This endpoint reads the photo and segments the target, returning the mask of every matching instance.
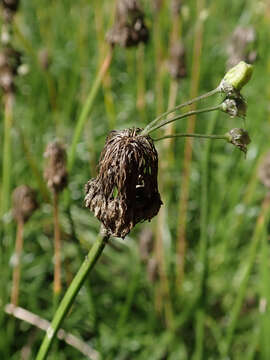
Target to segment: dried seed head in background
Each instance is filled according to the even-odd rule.
[[[19,5],[19,0],[2,0],[1,3],[2,3],[3,11],[3,16],[5,21],[7,22],[11,22],[13,18],[13,16],[17,10]]]
[[[147,261],[151,255],[154,248],[154,236],[153,232],[150,227],[146,227],[140,232],[139,237],[139,251],[142,262],[147,262]]]
[[[242,60],[250,64],[254,63],[257,57],[257,52],[255,48],[257,38],[255,30],[253,27],[246,27],[238,26],[234,31],[227,50],[228,58],[227,64],[227,68],[230,68],[234,66]]]
[[[186,61],[186,53],[185,48],[182,42],[178,41],[179,42],[174,42],[171,47],[170,52],[169,70],[171,74],[171,75],[174,79],[178,79],[183,78],[187,76]]]
[[[154,12],[158,13],[161,9],[163,4],[163,0],[152,0],[152,4]]]
[[[85,204],[103,224],[107,230],[112,236],[124,238],[137,223],[143,221],[152,219],[158,212],[162,203],[160,197],[157,180],[158,166],[158,155],[152,140],[149,136],[140,136],[141,129],[135,128],[118,131],[112,131],[107,138],[105,145],[100,157],[99,164],[99,172],[97,177],[88,181],[86,188]]]
[[[57,141],[49,143],[44,153],[45,158],[47,159],[47,163],[44,172],[44,177],[47,182],[48,187],[53,191],[58,192],[62,191],[67,185],[68,175],[66,167],[66,153],[65,148],[62,144]]]
[[[173,16],[178,16],[180,13],[182,5],[182,0],[172,0],[171,3],[172,12]]]
[[[21,53],[9,46],[1,50],[0,55],[0,85],[2,89],[5,93],[11,93],[15,91],[15,86],[14,81],[17,74],[18,67],[21,65]]]
[[[36,197],[36,193],[33,189],[26,185],[21,185],[16,188],[13,192],[12,198],[13,204],[13,215],[16,220],[17,221],[21,221],[25,222],[30,218],[33,213],[38,207],[38,205]]]
[[[49,52],[45,47],[38,52],[38,61],[41,67],[44,71],[47,71],[49,68],[51,64],[51,58]]]
[[[268,188],[270,188],[270,152],[268,152],[263,159],[261,164],[259,167],[258,172],[258,176],[261,182]]]
[[[113,46],[117,44],[123,47],[135,46],[139,43],[142,42],[146,43],[148,39],[149,35],[148,30],[144,22],[144,14],[141,8],[138,0],[118,0],[117,3],[116,12],[115,23],[113,27],[107,34],[107,40],[109,44]]]

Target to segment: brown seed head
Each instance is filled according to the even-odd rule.
[[[44,177],[47,182],[48,187],[53,191],[58,192],[62,191],[67,185],[68,175],[66,167],[66,153],[65,149],[63,145],[57,141],[49,143],[44,153],[45,158],[47,158],[47,164],[44,171]]]
[[[243,60],[244,61],[251,64],[254,63],[257,57],[257,52],[255,48],[257,38],[256,33],[253,27],[247,27],[237,26],[233,34],[228,47],[227,51],[228,55],[227,68],[231,68]]]
[[[25,222],[30,218],[33,213],[38,207],[38,205],[36,197],[36,193],[33,189],[26,185],[22,185],[18,187],[13,191],[12,199],[13,201],[13,215],[16,220],[17,221],[21,221]]]
[[[268,152],[263,159],[263,160],[258,170],[258,176],[262,183],[268,188],[270,188],[270,152]]]
[[[17,51],[11,47],[5,47],[0,53],[0,85],[2,89],[5,93],[10,93],[15,91],[15,86],[14,81],[15,77],[17,74],[18,67],[20,66],[21,62],[21,53]]]
[[[174,16],[178,16],[180,13],[182,5],[182,0],[172,0],[171,3],[172,12]]]
[[[154,236],[153,231],[149,228],[151,227],[146,227],[140,232],[139,237],[139,251],[141,259],[143,262],[147,262],[153,250],[154,246]]]
[[[107,40],[109,44],[113,46],[117,44],[123,47],[128,47],[135,46],[141,42],[147,42],[149,33],[147,28],[144,22],[144,14],[141,8],[138,0],[118,0],[116,9],[116,13],[115,24],[111,30],[107,34]]]
[[[178,79],[183,78],[187,76],[186,61],[186,53],[185,48],[182,42],[176,42],[172,44],[170,51],[170,55],[169,70],[173,78]]]
[[[251,141],[248,133],[246,130],[239,128],[235,128],[231,130],[225,135],[227,137],[227,141],[237,147],[246,154],[247,152],[247,146]]]
[[[112,236],[124,238],[137,223],[147,220],[151,220],[158,212],[162,203],[160,197],[157,180],[158,166],[158,155],[152,140],[149,136],[140,136],[141,129],[135,128],[118,131],[112,131],[107,138],[105,145],[100,157],[99,164],[99,173],[97,177],[88,181],[85,188],[86,192],[85,200],[85,204],[103,224],[107,230]]]
[[[7,22],[11,22],[13,19],[13,17],[18,8],[19,4],[19,0],[2,0],[3,12],[3,16],[5,21]]]

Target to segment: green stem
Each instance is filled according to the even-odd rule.
[[[158,116],[158,117],[148,124],[148,126],[143,130],[142,135],[144,135],[148,134],[150,129],[164,117],[175,111],[199,101],[211,96],[219,92],[220,92],[220,87],[217,87],[217,88],[213,90],[195,98],[181,104],[177,106]]]
[[[221,106],[220,104],[215,106],[201,109],[197,110],[192,110],[183,114],[177,116],[166,120],[157,124],[157,125],[150,128],[146,127],[142,132],[141,135],[145,135],[144,136],[149,134],[155,130],[159,129],[159,128],[164,126],[177,120],[185,118],[190,116],[199,114],[213,111],[218,110],[222,107]],[[148,130],[145,129],[149,128],[148,129]]]
[[[103,79],[110,65],[112,58],[112,49],[110,49],[95,79],[92,87],[89,93],[85,103],[82,109],[78,120],[75,128],[72,142],[70,151],[68,155],[68,169],[70,173],[74,164],[76,149],[82,130],[89,114],[93,107],[94,101]]]
[[[98,238],[90,250],[76,275],[68,289],[55,314],[50,327],[48,329],[42,343],[36,358],[36,360],[42,360],[46,359],[49,350],[61,324],[74,301],[76,296],[81,288],[87,276],[90,272],[96,263],[100,256],[106,244],[109,237],[108,235],[104,235],[99,237]]]
[[[237,323],[238,318],[246,291],[250,274],[251,274],[252,268],[255,262],[258,248],[259,242],[265,230],[265,227],[267,223],[269,218],[270,198],[266,198],[263,203],[261,213],[258,218],[254,232],[251,242],[244,275],[242,281],[238,290],[237,297],[231,311],[230,320],[228,327],[227,332],[225,339],[226,341],[224,349],[224,357],[228,356],[230,350],[233,337]]]
[[[158,141],[169,138],[186,137],[200,138],[213,139],[218,139],[227,140],[226,136],[222,135],[213,135],[205,134],[187,133],[178,133],[180,134],[168,135],[158,138],[152,140],[157,141]]]

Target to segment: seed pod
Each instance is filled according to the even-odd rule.
[[[247,109],[247,104],[243,97],[239,94],[239,97],[234,99],[226,98],[221,105],[221,110],[227,113],[232,117],[236,117],[236,116],[240,117],[245,118]]]
[[[186,77],[187,73],[186,64],[186,53],[185,48],[182,42],[176,42],[172,44],[170,51],[170,55],[169,70],[171,74],[171,75],[174,79],[178,79]]]
[[[13,16],[17,10],[19,5],[19,0],[2,0],[3,12],[4,20],[7,22],[11,22],[13,18]]]
[[[259,178],[262,183],[268,188],[270,188],[270,152],[268,152],[265,156],[260,166],[259,165],[258,176]]]
[[[254,63],[257,57],[257,53],[255,49],[256,39],[257,38],[255,30],[253,27],[247,27],[237,26],[233,34],[228,47],[227,51],[228,55],[227,68],[233,67],[242,60],[250,64]]]
[[[20,66],[21,62],[21,53],[17,51],[11,47],[5,47],[0,53],[0,85],[2,89],[5,93],[10,93],[15,91],[15,86],[14,81],[17,74],[18,67]]]
[[[36,192],[30,187],[26,185],[21,185],[16,188],[13,192],[12,198],[13,202],[13,215],[17,222],[18,221],[23,221],[24,223],[30,218],[33,213],[38,207],[38,205],[36,197]]]
[[[85,200],[85,204],[103,224],[106,229],[112,236],[124,238],[137,223],[143,221],[152,219],[158,212],[162,203],[160,197],[158,190],[157,176],[158,170],[158,155],[152,140],[149,136],[140,136],[141,129],[135,128],[119,131],[112,131],[107,138],[105,145],[100,157],[99,164],[99,172],[97,177],[88,181],[85,188],[86,192]]]
[[[146,43],[149,35],[148,30],[144,22],[144,14],[139,4],[139,0],[118,0],[116,10],[115,24],[111,30],[107,34],[107,40],[109,44],[113,46],[117,44],[123,47],[128,47],[135,46],[139,43],[142,42]]]
[[[49,143],[44,153],[45,158],[47,158],[47,164],[44,171],[44,177],[47,182],[48,187],[53,191],[57,192],[61,192],[67,185],[68,177],[66,166],[66,153],[65,149],[63,145],[57,141]]]

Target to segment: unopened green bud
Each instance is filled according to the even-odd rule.
[[[253,70],[253,66],[244,62],[245,61],[240,61],[237,65],[230,69],[225,75],[220,85],[221,91],[223,91],[226,93],[235,91],[239,92],[246,83],[250,80]]]
[[[246,154],[247,150],[247,146],[251,141],[248,133],[246,130],[239,128],[234,128],[227,133],[226,132],[225,137],[229,143],[233,144]]]

